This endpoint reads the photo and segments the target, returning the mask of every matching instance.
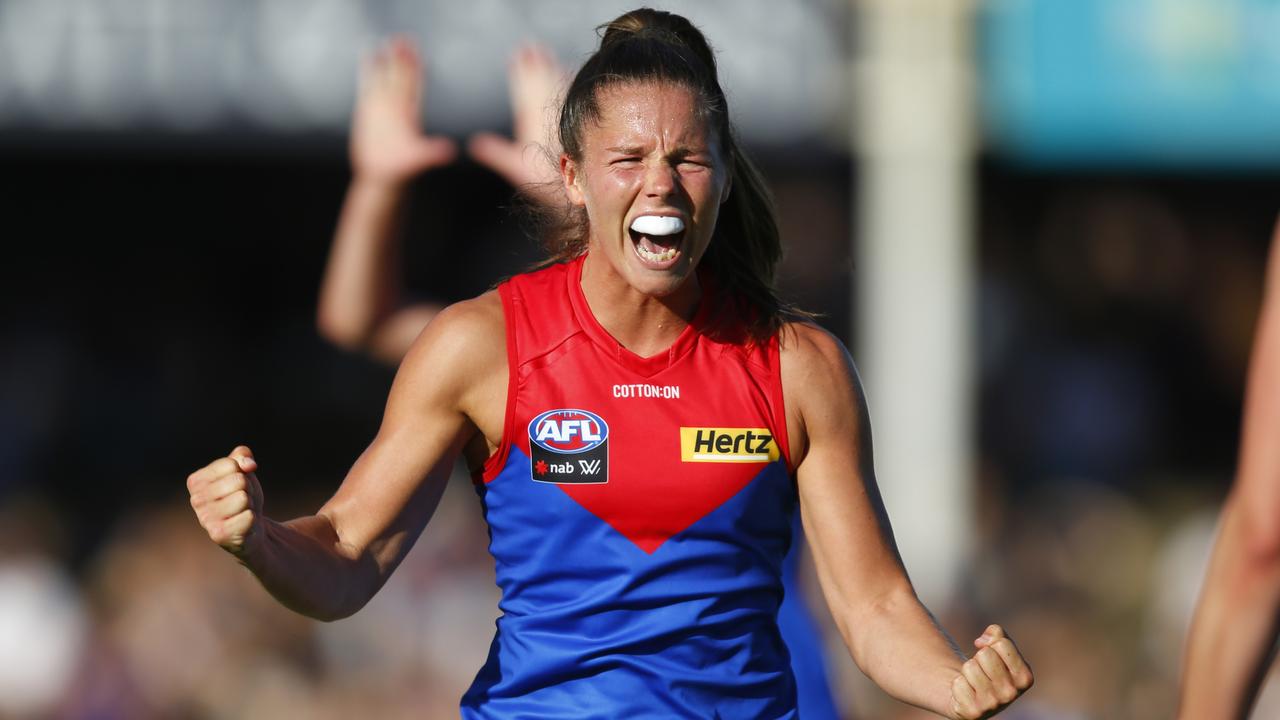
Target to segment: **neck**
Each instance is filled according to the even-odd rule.
[[[583,265],[581,283],[583,294],[592,313],[603,328],[626,349],[642,357],[648,357],[667,349],[672,345],[692,320],[702,294],[696,274],[691,275],[675,292],[663,297],[655,297],[639,292],[613,270],[607,260],[599,259],[588,253]]]

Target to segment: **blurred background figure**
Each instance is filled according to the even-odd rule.
[[[1272,239],[1268,279],[1250,365],[1237,478],[1223,508],[1220,527],[1190,633],[1182,681],[1181,718],[1246,717],[1274,656],[1280,600],[1280,467],[1280,446],[1275,439],[1280,427],[1280,273],[1280,225]]]
[[[907,557],[908,571],[927,594],[931,576],[955,572],[965,590],[932,606],[959,632],[971,618],[1001,616],[1038,673],[1023,717],[1161,719],[1174,715],[1183,643],[1236,457],[1246,363],[1262,294],[1267,239],[1280,195],[1280,13],[1270,0],[1015,0],[928,1],[669,2],[715,37],[740,128],[776,194],[789,253],[781,274],[786,294],[849,344],[867,382],[886,501],[899,539],[939,537],[979,518],[991,534],[934,558]],[[143,717],[279,715],[280,702],[334,716],[365,702],[382,716],[451,717],[475,663],[433,655],[449,632],[478,626],[488,638],[495,595],[474,496],[463,486],[376,602],[388,606],[324,628],[262,609],[222,648],[192,635],[233,622],[208,596],[253,597],[216,584],[249,582],[194,533],[174,478],[243,439],[274,469],[271,514],[317,507],[376,429],[391,373],[381,363],[334,349],[315,335],[318,284],[351,177],[346,141],[359,58],[377,38],[403,32],[427,52],[425,126],[457,146],[479,127],[517,138],[504,65],[512,47],[537,36],[569,63],[585,56],[592,27],[631,6],[620,2],[452,3],[268,0],[230,5],[209,0],[0,0],[0,239],[5,249],[0,320],[0,511],[35,527],[4,535],[0,627],[60,627],[42,646],[0,631],[0,653],[25,652],[26,666],[0,659],[0,703],[0,714]],[[428,171],[404,190],[402,283],[446,299],[472,296],[539,257],[509,207],[512,183],[488,169],[473,142],[455,162]],[[835,691],[849,717],[912,717],[867,687],[849,664],[834,662]],[[194,659],[233,655],[243,670],[202,692],[182,677],[186,646]],[[899,515],[893,491],[937,498],[932,527]],[[399,670],[385,685],[340,679],[355,664],[385,661]],[[1254,717],[1280,714],[1275,675],[1266,675]],[[252,353],[212,359],[204,352],[211,338],[234,340]],[[412,613],[419,603],[459,609],[456,621]],[[995,569],[974,575],[965,558],[996,554]],[[925,422],[938,427],[928,444],[901,441]],[[921,378],[919,388],[894,382],[897,371]],[[17,672],[52,667],[39,684]]]
[[[65,566],[65,537],[61,519],[55,509],[37,499],[10,497],[0,511],[0,715],[8,717],[34,717],[47,713],[58,705],[71,688],[79,660],[89,643],[91,626],[85,602]]]
[[[409,301],[402,285],[400,218],[405,214],[410,182],[419,174],[453,161],[457,153],[451,139],[423,135],[419,115],[422,102],[423,68],[416,49],[403,37],[386,44],[364,62],[360,92],[352,121],[350,145],[352,176],[322,282],[317,313],[317,328],[326,339],[345,349],[361,351],[386,362],[398,363],[422,329],[448,299]],[[556,206],[563,201],[558,172],[558,150],[552,136],[558,99],[567,78],[547,48],[528,44],[513,53],[508,71],[514,136],[513,140],[493,133],[476,133],[468,144],[469,155],[504,178],[532,201]],[[425,238],[429,242],[443,244],[466,242],[466,238],[441,236]]]

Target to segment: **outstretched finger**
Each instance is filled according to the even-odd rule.
[[[520,148],[511,140],[495,133],[481,132],[474,135],[468,140],[467,147],[468,154],[478,162],[484,165],[510,181],[521,176],[523,167]]]
[[[385,44],[379,44],[378,46],[366,51],[362,55],[359,66],[358,89],[362,94],[380,85],[384,77],[387,58],[387,49]]]
[[[514,74],[527,71],[542,72],[547,69],[559,70],[559,64],[553,52],[547,46],[537,42],[530,41],[520,45],[510,58],[508,66],[509,73]]]
[[[526,44],[513,53],[508,72],[508,82],[513,114],[515,140],[521,143],[554,143],[553,129],[559,98],[568,79],[549,48],[540,45]]]
[[[412,151],[417,160],[420,167],[429,168],[447,164],[457,156],[457,146],[452,139],[436,136],[426,136],[419,139]]]
[[[412,101],[415,106],[420,97],[422,80],[422,66],[420,57],[414,44],[406,36],[396,36],[388,43],[387,62],[387,85],[394,92]]]

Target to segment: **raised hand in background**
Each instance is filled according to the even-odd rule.
[[[457,149],[451,140],[424,133],[420,117],[423,100],[423,65],[416,48],[405,38],[392,38],[365,60],[351,128],[350,153],[353,175],[338,223],[323,280],[317,311],[317,327],[324,338],[346,349],[363,352],[389,363],[398,363],[419,333],[442,307],[434,302],[406,303],[400,264],[401,223],[411,181],[419,174],[454,161]],[[559,145],[553,133],[565,75],[549,50],[536,45],[525,45],[514,53],[508,68],[515,138],[490,133],[478,133],[469,140],[468,151],[478,163],[489,167],[536,202],[550,205],[565,202],[557,168]]]

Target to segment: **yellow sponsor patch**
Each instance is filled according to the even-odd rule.
[[[771,432],[764,428],[696,428],[680,427],[681,457],[683,462],[731,462],[766,463],[780,459],[780,453]]]

